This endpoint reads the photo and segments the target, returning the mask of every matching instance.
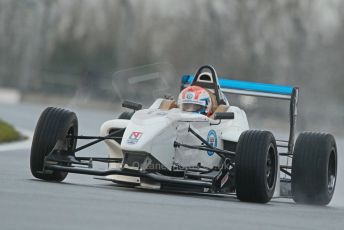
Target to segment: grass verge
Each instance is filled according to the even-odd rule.
[[[11,125],[4,121],[0,119],[0,143],[10,142],[19,140],[23,139],[23,136]]]

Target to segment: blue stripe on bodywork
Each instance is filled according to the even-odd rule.
[[[282,94],[287,95],[291,95],[293,91],[293,87],[289,86],[284,86],[272,84],[260,83],[244,81],[235,80],[223,79],[219,78],[219,83],[221,88],[232,89],[251,91],[263,92],[268,93]],[[182,77],[182,84],[191,84],[195,76],[191,75],[185,75],[183,76]]]

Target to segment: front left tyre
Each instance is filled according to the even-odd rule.
[[[253,130],[249,130],[242,133],[239,139],[236,150],[235,167],[235,172],[236,194],[239,200],[249,202],[266,203],[270,201],[274,193],[277,179],[278,165],[278,157],[276,143],[275,139],[272,133],[267,131]]]
[[[73,152],[76,146],[76,139],[68,138],[70,139],[65,138],[69,135],[72,136],[77,136],[78,132],[78,121],[76,116],[74,112],[60,108],[48,107],[41,114],[35,129],[31,150],[30,161],[30,166],[31,172],[33,176],[39,179],[50,181],[63,181],[68,173],[48,170],[44,170],[44,162],[45,158],[54,148],[58,141],[60,143],[64,143],[65,146],[59,146],[59,148],[63,148],[69,152]]]

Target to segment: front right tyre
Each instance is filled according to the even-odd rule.
[[[61,147],[69,152],[74,152],[76,145],[76,139],[67,139],[68,135],[74,136],[78,136],[78,121],[75,113],[68,110],[57,108],[52,107],[48,107],[41,114],[36,127],[33,138],[31,149],[30,162],[30,166],[31,172],[33,176],[39,179],[51,181],[63,181],[67,175],[67,172],[49,171],[44,170],[44,162],[45,158],[54,148],[58,141],[62,141],[59,143],[64,143],[65,146],[59,146]]]

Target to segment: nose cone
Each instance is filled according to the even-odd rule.
[[[135,113],[127,127],[123,136],[121,145],[124,150],[136,151],[140,151],[151,152],[152,146],[152,142],[156,142],[160,137],[173,122],[174,121],[168,118],[168,113],[163,111],[157,110],[154,111],[150,110],[140,110]]]
[[[128,125],[124,134],[121,145],[122,149],[130,154],[130,152],[136,152],[134,153],[143,152],[148,153],[168,169],[171,169],[175,152],[173,144],[176,139],[176,135],[177,131],[174,119],[170,119],[167,113],[168,112],[146,110],[142,110],[135,113],[131,121]]]

